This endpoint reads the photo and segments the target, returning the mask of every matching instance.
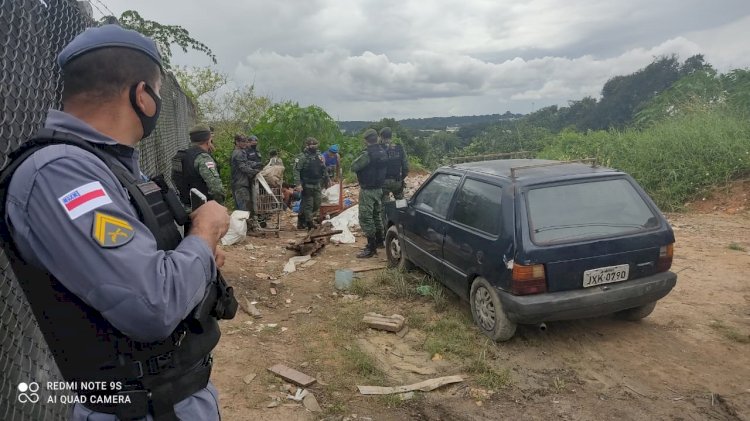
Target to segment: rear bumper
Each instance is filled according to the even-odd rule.
[[[530,324],[551,321],[576,319],[600,316],[631,308],[637,307],[660,299],[667,295],[675,285],[677,277],[674,272],[664,272],[649,277],[617,283],[582,289],[523,296],[516,296],[501,290],[497,290],[505,312],[510,320],[523,324]]]

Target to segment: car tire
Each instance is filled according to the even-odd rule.
[[[632,308],[620,311],[614,314],[616,315],[614,316],[622,320],[633,321],[638,321],[650,315],[653,311],[655,309],[656,301],[637,307]]]
[[[478,277],[473,281],[471,288],[470,297],[471,309],[473,318],[480,331],[497,342],[507,341],[514,336],[516,329],[516,323],[509,320],[503,309],[499,296],[495,288],[484,278]]]
[[[401,271],[408,271],[413,269],[414,265],[409,261],[404,252],[401,241],[399,237],[397,227],[394,225],[387,230],[385,237],[385,244],[387,260],[387,264],[389,268],[395,268]]]

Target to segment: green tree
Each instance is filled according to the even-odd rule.
[[[219,117],[225,101],[218,97],[218,90],[228,83],[228,79],[227,75],[218,72],[209,66],[203,67],[185,67],[177,66],[173,72],[182,90],[195,106],[198,119],[202,121]]]
[[[211,59],[214,64],[218,61],[210,48],[203,43],[191,37],[187,30],[178,25],[164,25],[157,22],[145,19],[136,11],[132,10],[126,10],[118,19],[113,16],[105,16],[100,19],[100,24],[119,23],[122,27],[134,30],[153,39],[157,44],[161,52],[163,64],[166,69],[170,69],[172,55],[171,46],[175,45],[182,49],[183,52],[187,53],[189,49],[195,50],[204,53]]]

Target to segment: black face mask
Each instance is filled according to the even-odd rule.
[[[143,135],[141,139],[148,137],[153,131],[155,127],[160,113],[161,105],[161,99],[155,93],[151,87],[146,83],[144,87],[145,91],[151,96],[155,103],[155,112],[153,116],[147,116],[138,106],[136,100],[136,91],[138,84],[135,85],[130,88],[130,102],[140,121],[143,129]]]
[[[318,146],[316,145],[310,145],[309,147],[308,145],[308,150],[312,153],[313,153],[317,152],[318,148]]]

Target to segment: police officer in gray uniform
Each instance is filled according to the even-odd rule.
[[[0,176],[0,202],[4,222],[0,226],[4,247],[65,381],[105,381],[108,387],[92,391],[77,390],[87,400],[72,407],[72,420],[219,420],[216,388],[210,383],[211,352],[220,337],[217,318],[232,318],[220,305],[217,275],[224,258],[216,244],[228,229],[227,209],[212,200],[191,213],[192,228],[184,240],[178,235],[173,217],[156,211],[182,207],[165,183],[145,182],[139,167],[136,144],[152,132],[160,112],[161,58],[154,42],[138,33],[113,25],[88,29],[67,45],[57,57],[63,72],[63,111],[50,110],[43,129],[11,157],[12,161]]]

